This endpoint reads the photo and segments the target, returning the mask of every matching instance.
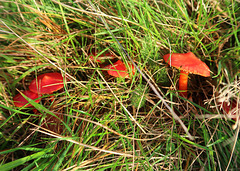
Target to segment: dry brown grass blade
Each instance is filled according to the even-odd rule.
[[[229,159],[228,165],[227,165],[226,169],[227,171],[231,163],[232,159],[235,149],[237,142],[240,129],[240,125],[238,125],[237,130],[235,132],[234,140],[232,148],[231,155]]]
[[[73,7],[57,1],[55,0],[53,0],[51,1],[57,4],[59,4],[64,7],[75,11],[82,12],[89,15],[94,16],[101,16],[106,17],[110,19],[113,19],[118,21],[122,21],[122,20],[130,24],[133,24],[140,27],[141,28],[143,28],[143,26],[135,22],[128,20],[124,18],[113,16],[108,15],[104,13],[101,13],[93,12],[81,9]]]
[[[61,28],[60,26],[55,23],[48,17],[44,15],[41,15],[41,18],[39,18],[39,21],[42,23],[55,34],[66,34],[66,31]],[[42,18],[44,19],[41,19]]]
[[[124,153],[123,152],[119,152],[107,150],[100,148],[85,144],[81,143],[71,139],[71,137],[68,137],[62,136],[58,134],[47,129],[46,129],[34,124],[27,121],[27,123],[28,123],[36,127],[36,128],[31,129],[34,131],[37,131],[42,133],[46,135],[48,135],[52,137],[59,138],[59,140],[64,141],[73,142],[71,143],[77,144],[84,147],[94,150],[103,152],[113,154],[119,155],[127,157],[133,157],[133,155]],[[43,130],[40,130],[41,129]]]
[[[110,155],[112,154],[103,154],[105,155],[100,155],[102,156],[91,158],[93,159],[86,160],[80,163],[80,165],[76,165],[76,164],[70,167],[63,170],[64,171],[69,171],[67,170],[75,171],[81,169],[86,169],[86,167],[91,168],[96,167],[97,164],[93,164],[89,166],[89,164],[93,163],[100,160],[101,159],[103,159],[109,156]]]
[[[88,119],[77,116],[70,116],[65,114],[63,115],[68,116],[74,118],[75,118],[88,122],[92,123],[101,127],[119,136],[124,138],[133,140],[146,141],[151,141],[156,139],[164,135],[161,134],[155,137],[147,139],[148,138],[143,139],[135,138],[126,136],[126,135],[121,134],[102,124],[91,120],[88,120]]]

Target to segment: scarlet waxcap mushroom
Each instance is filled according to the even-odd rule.
[[[42,95],[40,95],[29,90],[25,90],[27,91],[23,91],[22,94],[20,93],[18,94],[14,97],[13,98],[14,105],[18,107],[22,107],[28,103],[29,103],[28,100],[25,99],[22,95],[23,94],[33,100],[34,100],[36,101],[34,102],[39,103],[40,99],[38,99],[37,98],[41,96]],[[29,104],[25,107],[30,107],[33,105]],[[36,98],[37,100],[35,100]]]
[[[52,73],[47,73],[40,75],[30,83],[29,88],[32,92],[42,94],[50,94],[54,92],[55,91],[60,90],[64,86],[63,82],[63,78],[61,74],[62,73],[54,72]]]
[[[105,68],[110,69],[106,72],[108,72],[108,74],[114,77],[129,78],[129,76],[127,68],[125,64],[120,60],[118,60],[118,61],[105,67]],[[132,70],[132,74],[134,75],[135,73],[135,69],[133,65],[129,63],[128,63]]]
[[[163,58],[169,65],[177,68],[180,69],[179,87],[180,88],[178,89],[183,91],[179,94],[184,97],[188,96],[187,95],[187,91],[188,75],[190,73],[200,75],[205,77],[209,77],[210,75],[210,70],[208,66],[198,58],[191,52],[187,52],[189,53],[179,53],[167,54],[163,56]]]

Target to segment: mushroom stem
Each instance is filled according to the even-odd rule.
[[[179,89],[181,92],[180,91],[180,96],[185,97],[187,97],[187,93],[188,81],[188,75],[189,73],[182,70],[180,71],[179,84]]]

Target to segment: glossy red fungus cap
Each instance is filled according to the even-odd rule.
[[[63,82],[63,78],[61,74],[62,73],[54,72],[52,73],[47,73],[40,75],[30,83],[29,88],[32,92],[42,94],[50,94],[54,92],[55,91],[60,90],[64,86]]]
[[[170,64],[169,65],[177,68],[180,69],[179,85],[180,95],[180,96],[185,97],[187,97],[188,76],[189,73],[191,73],[199,75],[206,77],[210,76],[210,70],[208,66],[198,58],[191,52],[187,52],[189,53],[179,53],[167,54],[163,56],[164,59],[166,63]]]
[[[114,77],[129,78],[128,70],[125,64],[120,60],[118,60],[118,61],[105,67],[106,68],[110,70],[107,70],[108,74]],[[129,63],[129,65],[132,69],[132,74],[134,75],[135,73],[135,69],[133,65]]]
[[[22,107],[28,103],[30,103],[21,95],[23,94],[18,93],[20,94],[18,94],[14,97],[13,98],[14,105],[18,107]],[[33,100],[36,99],[42,95],[38,95],[38,94],[33,92],[29,90],[24,91],[22,93],[26,96]],[[37,103],[39,103],[40,99],[34,101]],[[30,107],[33,105],[29,104],[25,107]]]
[[[200,75],[205,77],[209,77],[210,75],[210,70],[208,66],[198,58],[191,52],[187,52],[189,53],[179,53],[167,54],[163,56],[163,58],[167,64],[168,63],[171,66],[175,67],[184,71],[187,72],[194,74]]]

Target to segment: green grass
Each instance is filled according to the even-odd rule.
[[[238,137],[239,126],[233,131],[234,121],[218,117],[222,112],[216,102],[220,90],[227,85],[238,85],[239,79],[240,53],[240,11],[240,3],[236,1],[203,1],[199,2],[185,1],[144,1],[126,0],[90,2],[84,1],[58,1],[54,0],[30,1],[0,1],[0,138],[0,170],[134,170],[223,170],[227,169],[238,170],[240,166],[240,161],[238,155],[240,151],[240,144]],[[194,141],[189,139],[181,124],[176,120],[163,102],[155,93],[144,78],[138,71],[128,79],[114,78],[108,75],[105,69],[99,67],[97,63],[89,59],[88,54],[97,51],[109,52],[114,55],[115,60],[122,59],[125,63],[129,61],[114,37],[118,40],[132,59],[160,93],[168,104],[181,119],[191,135],[195,137]],[[190,74],[189,90],[192,100],[184,99],[178,95],[177,90],[179,71],[166,65],[162,57],[168,53],[185,53],[191,51],[198,57],[207,64],[212,72],[211,77],[207,78]],[[59,72],[68,77],[62,90],[55,92],[53,102],[50,95],[44,95],[43,100],[38,104],[29,99],[30,103],[38,110],[34,113],[31,108],[15,107],[13,103],[13,98],[18,92],[27,89],[29,84],[36,76],[48,72]],[[235,87],[236,91],[226,98],[234,98],[239,100],[239,88]],[[61,119],[54,123],[49,123],[53,117]],[[106,63],[113,62],[107,59]],[[113,37],[107,28],[113,33]]]

